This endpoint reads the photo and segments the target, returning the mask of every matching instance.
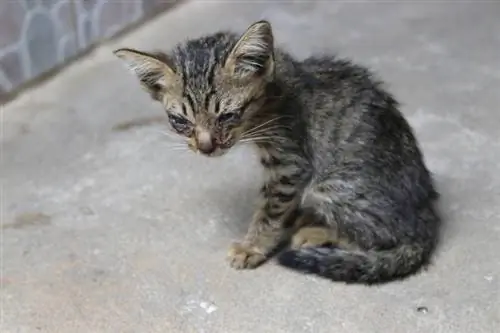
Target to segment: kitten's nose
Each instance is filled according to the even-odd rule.
[[[210,154],[214,152],[216,148],[215,140],[213,138],[209,133],[205,132],[200,132],[197,138],[197,147],[199,151],[205,154]]]
[[[214,152],[215,150],[215,145],[214,143],[210,141],[211,142],[199,142],[198,144],[198,148],[202,153],[206,154],[210,154]]]

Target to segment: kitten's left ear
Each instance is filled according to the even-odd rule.
[[[274,47],[274,40],[271,26],[269,22],[265,21],[258,21],[250,26],[240,38],[228,55],[224,67],[229,74],[236,78],[242,79],[256,77],[267,77],[273,74],[274,70],[274,57],[273,53]]]
[[[173,88],[178,84],[178,77],[172,68],[164,61],[152,54],[148,54],[140,51],[124,48],[113,51],[113,53],[122,60],[124,61],[127,66],[139,79],[143,87],[151,94],[153,98],[159,100],[166,90]]]

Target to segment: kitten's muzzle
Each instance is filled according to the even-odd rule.
[[[215,140],[209,133],[203,132],[196,137],[196,145],[198,150],[202,153],[208,155],[212,154],[216,149],[217,145]]]

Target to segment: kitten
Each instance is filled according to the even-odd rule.
[[[258,21],[251,25],[241,37],[225,31],[181,43],[169,53],[148,53],[124,48],[113,51],[138,77],[144,89],[156,100],[163,104],[173,131],[184,137],[191,149],[207,156],[221,156],[239,142],[253,143],[258,150],[267,179],[260,192],[261,198],[246,235],[242,241],[231,246],[228,256],[230,265],[237,269],[254,268],[269,258],[282,242],[291,239],[291,248],[278,256],[280,265],[305,273],[314,273],[330,280],[371,284],[405,277],[416,272],[428,262],[437,242],[439,218],[432,204],[438,196],[411,128],[398,109],[398,103],[382,86],[367,69],[332,56],[312,57],[299,62],[279,48],[275,48],[271,24],[266,21]]]

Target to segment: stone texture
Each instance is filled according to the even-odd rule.
[[[79,47],[82,49],[87,49],[95,39],[97,35],[94,33],[93,29],[94,29],[92,21],[92,9],[97,5],[98,1],[96,0],[72,0],[74,5],[78,39],[79,43]]]
[[[0,1],[0,50],[4,47],[12,45],[17,43],[21,37],[21,30],[23,23],[25,12],[21,3],[17,1]]]
[[[36,14],[31,17],[31,20],[27,22],[28,26],[27,31],[27,38],[25,41],[30,61],[31,73],[32,77],[35,77],[53,68],[58,63],[57,54],[57,49],[58,43],[54,24],[47,15],[40,14]]]
[[[24,82],[24,74],[20,60],[18,52],[14,51],[5,54],[0,60],[0,67],[3,71],[5,75],[13,86],[16,86]]]
[[[74,22],[74,15],[75,15],[73,3],[70,1],[63,1],[62,4],[58,4],[57,10],[56,14],[57,20],[56,24],[60,27],[61,30],[68,33],[75,34],[75,28],[76,22]]]
[[[17,2],[23,3],[23,4],[27,9],[31,9],[37,6],[38,4],[38,0],[22,0]]]
[[[2,83],[5,90],[15,89],[20,83],[30,80],[64,62],[78,53],[86,50],[94,43],[103,38],[112,36],[130,24],[135,22],[143,16],[143,3],[150,0],[135,0],[125,1],[103,0],[9,0],[0,2],[0,66],[3,62],[2,57],[6,54],[18,54],[17,62],[28,58],[27,68],[32,70],[30,74],[22,77],[22,82],[18,81],[19,75],[11,73],[17,72],[16,68],[9,70],[9,75],[15,75],[14,82]],[[30,25],[24,34],[20,34],[24,25]],[[8,62],[12,63],[13,59],[8,58]]]
[[[141,12],[141,3],[137,1],[118,2],[106,1],[99,12],[97,20],[92,23],[98,26],[99,37],[108,37],[112,36],[127,25],[127,24],[135,22],[140,16]]]
[[[143,13],[143,5],[144,0],[136,0],[134,1],[128,1],[123,3],[122,12],[125,19],[125,24],[129,24],[126,22],[133,22],[142,17]]]
[[[86,48],[92,43],[101,38],[111,37],[129,24],[134,22],[141,17],[142,11],[141,2],[146,0],[117,1],[103,0],[99,1],[95,0],[88,1],[80,0],[73,0],[76,8],[79,22],[78,27],[79,31],[79,35],[83,37],[81,44],[81,48]]]
[[[39,0],[40,4],[45,7],[49,9],[53,7],[56,3],[60,2],[60,0]],[[66,0],[67,3],[70,3],[70,0]]]
[[[142,1],[143,12],[147,15],[157,13],[162,10],[166,8],[168,8],[179,2],[181,0],[152,0],[148,1]]]
[[[79,49],[75,38],[69,38],[60,41],[59,46],[61,51],[60,52],[59,58],[62,59],[69,59],[73,57],[78,54]]]
[[[80,17],[82,18],[79,18],[80,23],[79,26],[80,46],[82,49],[86,49],[95,40],[94,35],[92,21],[91,22],[90,18],[84,17]]]

